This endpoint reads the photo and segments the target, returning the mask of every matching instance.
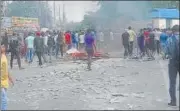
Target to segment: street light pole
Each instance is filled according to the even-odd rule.
[[[1,43],[2,38],[1,37],[1,27],[2,15],[2,6],[3,8],[2,0],[0,0],[0,43]],[[1,64],[1,49],[0,51],[0,62]],[[0,69],[1,69],[1,65],[0,64]],[[0,74],[1,76],[1,72],[0,70]],[[1,45],[2,44],[0,44],[0,45]]]
[[[1,28],[3,28],[1,26],[2,22],[1,24],[2,18],[2,14],[3,4],[2,0],[0,0],[0,44],[2,39],[1,34],[1,30],[2,32]],[[1,54],[0,53],[0,55],[1,55]]]

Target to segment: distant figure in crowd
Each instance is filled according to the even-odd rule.
[[[40,32],[36,32],[36,38],[34,39],[34,43],[35,51],[39,61],[39,65],[42,69],[42,59],[41,59],[43,51],[43,39],[39,36],[41,36],[41,33]]]
[[[76,44],[76,48],[79,49],[79,35],[77,31],[75,33]]]
[[[156,49],[158,56],[160,53],[160,38],[161,32],[159,28],[158,28],[154,30],[155,38],[155,49]]]
[[[135,36],[136,38],[136,33],[132,30],[131,26],[128,27],[129,39],[129,55],[132,56],[133,52],[133,47]]]
[[[104,46],[104,33],[101,31],[99,35],[99,40],[98,44],[100,45],[98,45],[99,49],[102,49]]]
[[[138,44],[140,51],[140,57],[142,58],[145,54],[145,49],[144,46],[145,48],[144,43],[144,33],[143,35],[144,31],[145,30],[141,29],[140,30],[138,37]]]
[[[125,31],[122,35],[122,43],[124,47],[124,58],[126,59],[129,53],[128,51],[129,43],[129,36],[130,36],[128,32],[127,31],[129,30],[125,29]]]
[[[84,32],[81,31],[79,38],[80,49],[83,49],[84,47],[84,39],[85,37]]]
[[[8,68],[8,61],[6,55],[6,49],[5,45],[2,44],[0,48],[1,52],[0,50],[1,56],[1,110],[7,110],[7,103],[8,105],[7,91],[9,87],[9,80],[13,86],[14,84],[14,83],[11,76],[10,75]]]
[[[25,39],[27,47],[27,54],[28,62],[31,63],[33,62],[33,58],[34,54],[33,56],[34,52],[34,42],[35,36],[34,38],[33,33],[30,32],[28,35],[29,36]]]
[[[64,35],[62,31],[61,31],[58,36],[58,40],[56,41],[59,41],[60,49],[61,57],[63,57],[63,53],[64,45]]]
[[[166,57],[166,53],[165,55],[166,49],[166,45],[168,37],[167,32],[166,34],[166,30],[163,30],[160,36],[160,41],[161,53],[164,60]]]
[[[67,31],[65,34],[65,40],[67,47],[68,51],[71,47],[71,42],[72,40],[70,31]]]
[[[4,35],[2,38],[2,42],[5,46],[7,52],[8,49],[8,36],[6,31]]]
[[[18,62],[19,69],[23,69],[21,66],[20,53],[20,44],[17,36],[16,33],[13,33],[13,37],[11,39],[9,46],[9,50],[11,53],[11,57],[10,64],[11,70],[13,67],[13,61],[15,57],[17,58],[17,62]]]
[[[53,54],[53,49],[54,41],[53,37],[52,32],[47,32],[49,33],[48,36],[49,34],[47,44],[48,46],[48,50],[49,60],[50,64],[52,59],[51,58],[51,57]]]

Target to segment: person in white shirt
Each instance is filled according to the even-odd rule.
[[[98,47],[98,49],[102,49],[104,46],[104,33],[101,31],[99,34]]]
[[[77,31],[75,34],[76,43],[77,41],[76,47],[78,50],[79,46],[79,35]]]
[[[81,32],[80,36],[79,37],[79,43],[80,47],[79,45],[80,49],[84,48],[84,35],[85,37],[84,32]]]
[[[160,29],[156,29],[154,30],[155,40],[155,48],[157,51],[158,56],[160,53],[160,37],[161,33]]]
[[[114,39],[114,35],[112,31],[110,33],[110,37],[113,42]]]

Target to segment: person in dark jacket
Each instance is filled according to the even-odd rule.
[[[126,29],[125,31],[122,35],[122,43],[124,47],[124,58],[128,58],[127,57],[129,53],[128,51],[129,45],[129,36],[130,36],[128,32],[127,31]]]
[[[149,33],[150,31],[149,36],[149,50],[150,58],[154,60],[155,58],[154,59],[155,47],[155,35],[152,29],[149,29]]]
[[[36,38],[34,40],[34,45],[35,51],[39,61],[39,66],[43,67],[42,66],[42,59],[41,59],[43,51],[43,39],[39,36],[41,36],[41,33],[40,32],[36,32]]]
[[[5,34],[2,38],[2,44],[6,45],[5,46],[6,52],[8,48],[8,36],[6,31]]]
[[[63,32],[61,32],[58,34],[57,43],[60,45],[58,45],[60,48],[61,57],[63,57],[63,53],[64,41],[64,36]]]
[[[168,70],[169,68],[169,82],[170,80],[169,85],[169,92],[171,100],[170,103],[167,104],[171,106],[176,106],[177,101],[176,98],[176,86],[177,74],[180,73],[180,69],[179,66],[180,62],[179,57],[179,43],[180,45],[179,38],[179,25],[175,25],[174,27],[173,25],[172,31],[172,35],[168,38],[167,43],[166,55],[168,55],[169,61]]]
[[[144,31],[145,30],[141,29],[138,36],[138,44],[140,51],[140,55],[141,59],[145,54],[145,50],[144,41],[144,34],[143,36]]]
[[[13,32],[13,36],[11,40],[10,39],[9,50],[11,53],[10,66],[12,70],[13,66],[13,60],[15,56],[17,59],[18,64],[19,68],[19,69],[23,69],[21,66],[20,53],[20,43],[19,43],[17,35],[14,33]]]
[[[52,33],[50,33],[48,37],[48,43],[47,41],[48,48],[49,62],[51,62],[51,57],[53,53],[54,39]]]

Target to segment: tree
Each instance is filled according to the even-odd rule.
[[[9,8],[7,15],[10,17],[14,16],[25,17],[39,18],[40,24],[42,27],[46,27],[50,24],[53,24],[52,23],[52,16],[51,12],[52,13],[49,7],[45,2],[29,1],[14,1],[9,4],[8,5],[8,10]],[[48,24],[46,23],[50,23],[49,24]]]

